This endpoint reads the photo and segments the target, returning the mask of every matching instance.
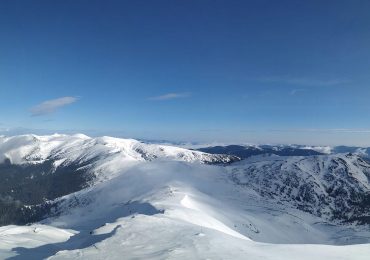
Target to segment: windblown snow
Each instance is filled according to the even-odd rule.
[[[0,161],[20,165],[36,164],[52,159],[56,168],[75,162],[89,162],[90,170],[95,177],[89,187],[52,201],[58,205],[54,214],[39,222],[25,226],[0,226],[0,258],[21,259],[267,259],[368,259],[370,252],[370,236],[369,227],[357,221],[347,222],[334,214],[338,205],[347,210],[343,217],[359,215],[366,218],[366,212],[352,211],[349,203],[362,202],[362,194],[369,194],[369,165],[355,155],[322,155],[310,157],[296,157],[260,156],[241,161],[236,157],[227,155],[214,155],[175,147],[143,143],[132,139],[121,139],[109,137],[91,138],[84,135],[57,135],[45,136],[26,135],[11,137],[0,137]],[[305,196],[312,184],[314,195],[304,202]],[[338,194],[329,192],[339,190],[340,199],[336,200]],[[286,183],[289,175],[294,182]]]

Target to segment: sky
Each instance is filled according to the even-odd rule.
[[[349,145],[370,146],[370,1],[330,0],[325,1],[225,0],[111,1],[77,0],[37,1],[1,0],[0,6],[0,133],[15,134],[22,132],[47,133],[80,132],[91,135],[108,135],[143,139],[235,143],[286,143],[328,145]]]

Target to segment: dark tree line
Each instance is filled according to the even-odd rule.
[[[92,179],[92,175],[88,171],[89,167],[92,163],[92,161],[81,163],[75,163],[66,165],[62,165],[56,169],[53,165],[53,160],[48,160],[39,164],[30,164],[18,165],[12,164],[8,161],[0,164],[0,226],[12,224],[25,224],[34,222],[42,219],[47,216],[55,205],[46,202],[85,188]]]

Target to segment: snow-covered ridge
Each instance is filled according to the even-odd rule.
[[[191,162],[212,163],[228,163],[239,159],[235,156],[221,155],[213,155],[202,152],[164,145],[148,144],[132,139],[123,139],[104,136],[102,137],[92,138],[82,134],[68,135],[55,134],[47,136],[24,135],[8,137],[0,136],[0,162],[8,161],[13,164],[24,164],[29,163],[34,164],[41,163],[48,159],[55,160],[55,166],[66,165],[69,163],[78,162],[97,161],[96,165],[101,166],[105,164],[109,161],[111,166],[114,160],[120,165],[124,163],[143,161],[162,160],[174,160]]]
[[[94,187],[66,196],[60,200],[59,210],[61,214],[43,221],[44,228],[58,228],[53,231],[57,235],[66,230],[75,235],[69,239],[50,247],[36,246],[27,250],[21,248],[29,246],[22,241],[23,234],[11,236],[5,235],[0,241],[0,254],[9,255],[18,254],[25,258],[39,254],[45,258],[58,259],[121,259],[122,255],[129,259],[258,259],[302,259],[302,255],[309,259],[364,259],[370,252],[369,244],[345,246],[311,245],[289,245],[281,243],[296,244],[308,243],[343,244],[365,243],[369,241],[369,232],[367,227],[332,225],[321,218],[293,208],[261,195],[252,188],[234,183],[229,172],[236,168],[244,169],[246,161],[223,167],[178,161],[142,161],[116,175],[113,179],[98,183]],[[257,157],[248,163],[263,163],[267,164],[288,159],[275,156]],[[28,230],[26,234],[31,241],[39,239],[39,234]],[[61,240],[57,237],[48,243],[56,243]],[[296,162],[305,158],[299,157],[290,159]],[[8,243],[1,242],[7,239]]]
[[[370,232],[368,226],[332,221],[331,216],[339,210],[349,217],[366,217],[368,210],[359,204],[369,192],[369,164],[357,156],[351,154],[283,157],[275,155],[262,155],[228,164],[236,157],[210,154],[169,146],[142,143],[136,140],[107,137],[92,138],[82,135],[60,135],[44,136],[27,135],[11,137],[0,137],[0,153],[5,166],[10,162],[27,166],[38,166],[50,160],[56,168],[72,165],[91,165],[90,169],[98,178],[94,185],[81,189],[52,201],[50,215],[39,223],[28,226],[8,226],[0,228],[0,259],[14,256],[20,259],[122,259],[123,254],[126,259],[302,259],[367,259],[370,252],[369,244],[353,245],[359,243],[370,243]],[[56,176],[58,170],[49,175]],[[328,246],[345,244],[350,246]],[[228,162],[221,166],[216,163]]]

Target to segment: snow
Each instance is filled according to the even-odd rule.
[[[301,259],[304,260],[321,259],[336,260],[340,259],[363,260],[367,260],[370,253],[370,247],[366,245],[336,246],[320,245],[283,245],[259,243],[240,239],[212,229],[203,229],[201,234],[199,228],[166,218],[153,216],[138,216],[133,219],[117,222],[121,226],[115,235],[93,246],[87,248],[70,251],[61,251],[49,259],[162,259],[240,259],[293,260]]]
[[[232,161],[232,156],[211,155],[202,152],[187,150],[187,149],[163,145],[145,144],[133,139],[124,139],[105,136],[102,137],[92,138],[82,134],[68,135],[55,134],[48,136],[26,135],[8,137],[0,136],[0,163],[7,159],[14,164],[34,164],[41,163],[47,160],[54,160],[54,166],[57,167],[62,164],[78,163],[96,161],[94,171],[97,178],[97,182],[111,178],[115,176],[115,172],[136,162],[148,160],[169,160],[206,163],[212,162],[226,163]],[[103,173],[109,171],[109,175]]]
[[[206,165],[202,163],[214,159],[212,155],[164,145],[144,144],[136,140],[105,137],[95,138],[79,135],[0,137],[0,155],[18,163],[37,163],[50,157],[55,158],[54,167],[73,161],[96,158],[93,169],[98,181],[91,187],[58,199],[61,214],[29,226],[10,226],[0,227],[0,258],[16,256],[20,259],[222,259],[349,259],[367,259],[370,254],[370,233],[368,228],[349,225],[334,225],[326,220],[262,196],[255,190],[235,183],[230,177],[230,171],[245,169],[246,165],[256,165],[261,168],[279,161],[287,161],[286,167],[290,167],[299,161],[302,173],[311,172],[313,163],[300,157],[284,158],[276,156],[257,156],[228,166]],[[353,171],[365,188],[368,183],[357,167]],[[342,155],[343,159],[355,168],[355,161]],[[330,161],[333,157],[323,157]]]
[[[72,236],[76,234],[76,231],[64,229],[55,228],[55,227],[37,224],[29,226],[15,226],[13,225],[0,227],[0,258],[3,259],[12,255],[16,255],[10,251],[15,248],[21,247],[28,248],[33,248],[41,246],[46,244],[63,242],[68,240]]]
[[[223,223],[216,219],[210,216],[206,213],[207,211],[203,209],[203,207],[193,200],[186,194],[182,200],[181,199],[181,204],[186,208],[190,209],[194,212],[185,212],[188,213],[183,215],[180,217],[184,217],[184,220],[196,225],[216,230],[229,235],[246,240],[251,240],[246,237],[224,225]]]
[[[307,149],[312,150],[325,154],[331,154],[333,148],[329,146],[304,146],[303,149]]]

